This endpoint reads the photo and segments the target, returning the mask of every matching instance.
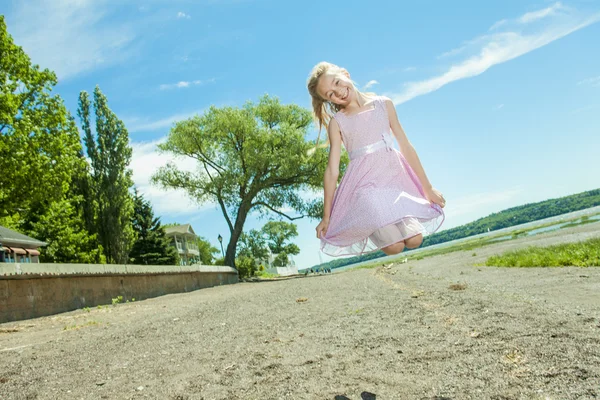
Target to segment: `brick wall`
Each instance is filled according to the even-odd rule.
[[[114,297],[122,296],[123,302],[135,298],[136,301],[172,293],[188,292],[208,287],[239,282],[236,269],[219,266],[161,266],[64,264],[8,264],[0,263],[0,323],[49,315],[104,304],[111,304]]]

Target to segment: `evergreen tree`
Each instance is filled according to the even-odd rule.
[[[134,212],[132,224],[137,237],[129,255],[131,263],[145,265],[179,265],[178,254],[175,248],[171,246],[163,228],[160,223],[160,218],[155,218],[151,205],[136,190],[133,198]]]

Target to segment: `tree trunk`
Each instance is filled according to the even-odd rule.
[[[227,246],[225,257],[225,265],[230,266],[237,269],[235,265],[235,257],[237,248],[237,244],[243,230],[243,227],[248,213],[250,209],[251,200],[246,200],[241,203],[238,209],[237,215],[233,230],[231,234],[230,240]]]

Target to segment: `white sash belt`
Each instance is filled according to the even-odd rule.
[[[363,156],[377,151],[385,148],[387,152],[393,150],[393,140],[390,134],[386,132],[386,133],[382,134],[383,139],[374,143],[368,145],[354,150],[349,153],[350,160],[352,160]]]

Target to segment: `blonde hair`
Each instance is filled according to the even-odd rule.
[[[323,126],[328,129],[329,123],[335,114],[343,108],[340,106],[324,99],[317,93],[317,88],[320,78],[328,72],[332,71],[341,73],[345,72],[345,69],[329,62],[320,62],[313,68],[307,81],[307,85],[308,91],[312,99],[312,104],[315,121],[319,129],[315,147],[310,153],[313,153],[318,147],[326,147],[330,144],[328,136],[327,139],[323,145],[319,146],[319,142]],[[360,93],[356,87],[353,81],[356,92]]]
[[[319,142],[322,128],[327,129],[330,121],[334,114],[340,110],[339,106],[323,99],[317,92],[317,87],[321,77],[331,70],[340,72],[343,70],[339,66],[326,62],[320,62],[313,68],[307,81],[307,85],[308,91],[312,99],[313,114],[317,125],[319,129],[315,151],[317,147],[327,147],[329,143],[328,137],[324,145],[319,146]]]

